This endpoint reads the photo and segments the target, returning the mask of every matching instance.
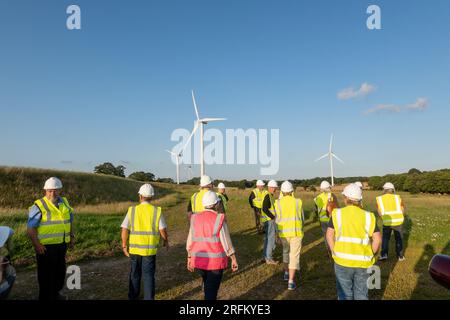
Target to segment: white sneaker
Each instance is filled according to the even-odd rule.
[[[387,255],[383,255],[379,257],[378,260],[379,261],[387,260],[388,256]]]
[[[401,257],[398,257],[398,261],[403,261],[407,259],[403,256],[399,256]]]

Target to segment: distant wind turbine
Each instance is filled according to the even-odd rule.
[[[200,118],[194,95],[194,91],[193,90],[191,91],[192,99],[196,115],[196,118],[195,122],[194,127],[185,145],[182,150],[183,152],[186,147],[190,141],[197,130],[199,127],[200,129],[200,174],[201,176],[205,174],[204,161],[204,137],[203,139],[204,131],[204,125],[205,125],[210,122],[224,121],[227,118]]]
[[[179,183],[179,160],[181,156],[181,151],[180,153],[176,153],[172,151],[168,150],[165,150],[169,153],[176,158],[176,181],[178,185]]]
[[[330,162],[331,180],[331,185],[334,186],[334,181],[333,162],[333,157],[335,158],[342,163],[344,163],[339,157],[334,154],[332,150],[333,134],[331,134],[330,142],[329,147],[329,151],[325,154],[319,158],[315,160],[316,162],[327,157],[329,158]]]

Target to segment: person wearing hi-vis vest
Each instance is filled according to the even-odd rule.
[[[64,286],[66,271],[66,254],[68,246],[72,247],[74,243],[74,235],[72,227],[73,217],[73,210],[70,206],[66,198],[60,196],[62,187],[63,187],[61,180],[55,177],[50,177],[44,184],[45,196],[35,201],[33,205],[30,207],[27,225],[27,233],[30,238],[36,252],[37,270],[37,276],[39,287],[39,300],[65,300],[68,298],[60,293]]]
[[[228,204],[229,198],[227,194],[226,193],[226,189],[225,184],[221,182],[222,183],[219,183],[217,187],[218,189],[217,195],[218,195],[220,201],[221,201],[223,208],[223,213],[226,213],[228,208]]]
[[[191,272],[198,271],[201,276],[203,281],[204,300],[216,300],[222,278],[223,272],[228,266],[228,258],[231,258],[231,267],[233,272],[238,271],[238,265],[227,224],[225,220],[225,214],[217,212],[219,200],[216,193],[212,191],[208,191],[203,195],[202,204],[205,208],[203,211],[191,216],[190,225],[186,246],[187,254],[187,269]]]
[[[124,255],[130,258],[129,290],[128,297],[131,300],[137,300],[140,294],[141,278],[143,278],[144,290],[144,300],[154,300],[155,296],[155,284],[156,256],[161,237],[164,245],[168,251],[169,247],[168,236],[166,223],[160,207],[150,204],[151,199],[154,195],[154,188],[149,184],[143,184],[138,191],[140,204],[129,208],[121,226],[122,230],[121,234],[122,244],[122,248]]]
[[[266,263],[276,265],[279,263],[273,259],[273,252],[275,248],[276,240],[276,227],[274,211],[274,203],[275,193],[278,187],[278,183],[274,180],[268,181],[268,192],[265,196],[263,201],[261,217],[261,221],[263,224],[264,234],[263,257]]]
[[[328,227],[326,236],[334,261],[334,265],[336,280],[338,300],[368,300],[368,287],[367,283],[370,273],[369,269],[375,262],[375,255],[379,249],[381,242],[381,237],[380,232],[377,226],[375,215],[371,212],[361,209],[362,191],[356,184],[350,184],[345,187],[342,194],[345,196],[345,207],[334,209]]]
[[[278,232],[278,236],[281,240],[283,251],[284,274],[283,279],[288,282],[288,290],[296,290],[295,276],[296,272],[300,270],[300,255],[302,244],[303,234],[304,215],[301,200],[293,196],[294,190],[293,186],[288,180],[282,183],[281,188],[282,198],[275,201],[274,209],[275,215],[275,220]]]
[[[315,207],[318,215],[323,235],[325,240],[325,244],[328,251],[329,251],[328,244],[326,240],[326,234],[330,217],[331,212],[329,212],[327,207],[329,203],[333,201],[336,207],[338,207],[337,197],[331,192],[331,184],[327,181],[322,181],[320,185],[320,190],[322,191],[319,195],[314,198]]]
[[[205,209],[202,203],[202,199],[205,193],[209,191],[213,190],[213,183],[210,177],[206,175],[202,175],[200,179],[200,190],[192,195],[187,208],[187,213],[188,223],[190,220],[191,215],[196,213],[201,212]],[[224,213],[223,205],[221,203],[218,207],[218,209],[220,213]]]
[[[376,198],[377,206],[377,211],[383,222],[382,243],[382,247],[381,254],[379,258],[380,261],[385,260],[388,258],[389,243],[392,231],[394,232],[396,247],[396,253],[399,261],[405,261],[403,245],[403,228],[405,208],[400,195],[395,194],[395,188],[393,184],[388,182],[384,184],[383,188],[384,190],[384,194]]]
[[[263,200],[267,193],[268,192],[264,189],[265,183],[261,180],[257,180],[255,189],[253,189],[249,196],[248,200],[250,205],[254,212],[255,220],[255,224],[257,232],[261,234],[262,233],[264,232],[261,223],[261,218],[262,206]]]

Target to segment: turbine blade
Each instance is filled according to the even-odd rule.
[[[199,123],[198,120],[195,124],[193,129],[188,139],[183,147],[180,152],[180,154],[184,151],[192,138],[199,126],[198,123]]]
[[[344,162],[338,157],[333,153],[332,152],[332,156],[342,163],[344,164]]]
[[[164,150],[167,152],[173,155],[175,155],[175,153],[169,150]]]
[[[198,121],[199,119],[199,115],[198,110],[195,99],[194,92],[192,89],[191,93],[194,106],[197,119]]]
[[[222,121],[226,120],[226,118],[205,118],[203,119],[199,119],[200,122],[205,122],[203,123],[207,122],[205,123],[209,122]]]
[[[314,161],[316,162],[325,158],[329,156],[329,153],[327,153],[325,154],[319,158]]]

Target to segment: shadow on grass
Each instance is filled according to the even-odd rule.
[[[414,300],[425,299],[433,299],[433,294],[429,296],[427,294],[430,285],[437,285],[432,278],[428,271],[429,264],[434,255],[437,254],[434,247],[430,244],[425,244],[422,254],[415,266],[414,271],[419,274],[415,288],[411,295],[410,299]],[[450,242],[448,242],[440,254],[450,254]],[[445,290],[443,287],[439,287],[440,289]],[[449,296],[444,298],[449,298]]]
[[[258,299],[271,300],[280,298],[285,299],[331,299],[335,298],[335,285],[334,274],[332,271],[332,262],[328,256],[325,245],[322,241],[323,237],[320,227],[318,226],[306,231],[303,239],[302,252],[300,258],[300,276],[297,272],[296,278],[298,289],[295,291],[287,291],[287,282],[282,280],[284,271],[282,263],[277,267],[276,271],[271,277],[235,298],[238,299]],[[277,257],[281,262],[283,257]]]
[[[382,280],[380,290],[375,290],[369,291],[370,298],[377,299],[382,299],[386,291],[392,273],[398,262],[399,263],[405,263],[403,262],[399,262],[396,254],[395,247],[395,238],[392,230],[392,232],[389,243],[389,251],[390,253],[387,260],[375,262],[380,267]],[[403,229],[403,251],[406,258],[406,251],[408,247],[408,243],[411,232],[413,225],[411,218],[407,214],[404,218]],[[381,231],[384,229],[381,225]]]

